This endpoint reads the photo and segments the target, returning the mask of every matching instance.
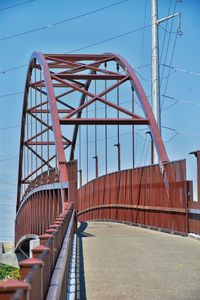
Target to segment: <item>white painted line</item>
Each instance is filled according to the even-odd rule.
[[[188,236],[189,237],[200,241],[200,235],[195,234],[193,233],[189,233]]]
[[[67,297],[65,298],[68,300],[75,300],[76,298],[76,250],[77,236],[75,233],[74,236],[72,248],[72,252],[70,260],[69,272],[68,277]]]

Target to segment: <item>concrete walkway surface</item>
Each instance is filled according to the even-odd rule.
[[[107,222],[81,222],[78,229],[77,244],[77,299],[99,300],[114,299],[153,300],[200,300],[200,242],[190,238],[174,235],[122,224]]]

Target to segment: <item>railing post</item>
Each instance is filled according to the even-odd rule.
[[[21,279],[24,280],[27,275],[32,275],[30,274],[33,267],[38,267],[38,272],[35,272],[33,273],[31,279],[30,277],[31,283],[31,293],[32,299],[43,300],[43,268],[44,264],[43,261],[40,260],[35,258],[31,258],[24,260],[19,263],[20,269]]]
[[[50,229],[51,229],[57,230],[57,244],[59,248],[60,246],[60,245],[62,242],[61,229],[61,225],[60,224],[56,224],[52,223],[54,224],[50,225]]]
[[[47,232],[45,233],[50,234],[54,236],[54,246],[53,251],[54,249],[53,253],[54,252],[53,256],[54,254],[54,259],[56,260],[58,252],[59,247],[58,236],[58,231],[59,230],[55,229],[52,228],[45,231]]]
[[[39,237],[41,246],[42,245],[50,248],[50,257],[51,267],[51,271],[53,270],[54,262],[55,262],[54,249],[54,236],[51,234],[47,234],[47,233],[40,236]]]
[[[33,257],[37,259],[39,259],[41,254],[43,254],[43,256],[42,261],[44,262],[43,277],[43,300],[45,297],[47,292],[49,281],[50,283],[51,273],[51,262],[50,253],[51,249],[42,245],[41,245],[37,247],[36,246],[33,250],[32,248]]]
[[[13,279],[12,280],[8,280],[1,283],[0,288],[0,300],[10,300],[15,299],[14,296],[17,293],[15,292],[19,292],[20,296],[21,296],[20,300],[29,300],[29,296],[30,290],[31,289],[30,284],[27,283],[19,280]]]

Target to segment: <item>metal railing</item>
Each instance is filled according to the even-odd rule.
[[[40,245],[32,250],[34,256],[20,262],[20,272],[21,280],[9,280],[2,283],[0,287],[0,299],[33,300],[51,299],[65,299],[67,290],[69,266],[71,251],[73,236],[76,224],[76,217],[73,204],[70,204],[64,212],[62,212],[46,232],[46,233],[40,236]],[[53,298],[48,298],[52,293],[57,296]]]

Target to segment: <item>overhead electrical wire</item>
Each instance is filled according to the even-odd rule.
[[[143,31],[142,38],[142,44],[141,59],[141,65],[143,65],[144,53],[145,39],[145,31]],[[147,11],[147,0],[145,0],[144,15],[143,22],[143,26],[145,26]]]
[[[172,34],[176,34],[176,31],[169,31],[164,28],[160,23],[159,26],[164,32],[165,30],[165,33],[167,33],[171,35]]]
[[[17,157],[13,157],[2,159],[0,159],[0,162],[12,160],[18,159],[18,155]]]
[[[178,134],[176,135],[181,134],[188,135],[198,137],[200,137],[200,133],[196,133],[188,131],[184,131],[173,128],[166,126],[162,126],[162,128],[172,131],[176,133]]]
[[[4,74],[8,72],[20,69],[24,68],[28,66],[28,64],[23,64],[25,65],[21,65],[19,66],[13,67],[0,71],[0,74]]]
[[[172,18],[171,23],[169,35],[166,48],[164,59],[164,62],[161,75],[160,80],[160,84],[162,87],[162,83],[165,69],[164,65],[166,64],[168,56],[169,50],[171,39],[171,35],[173,27],[174,22],[174,18]],[[175,6],[174,4],[173,14],[175,13],[176,7],[176,0],[175,1]],[[170,1],[170,5],[168,11],[169,13],[170,11],[170,9],[171,3]],[[162,55],[164,50],[164,46],[163,44],[163,48]],[[166,27],[168,24],[169,20],[167,20],[167,23]],[[165,32],[165,37],[166,35],[166,30]],[[165,38],[164,41],[165,43]]]
[[[79,48],[74,49],[65,53],[66,54],[74,53],[79,51],[85,49],[98,45],[114,40],[128,35],[148,28],[152,25],[150,24],[148,25],[147,25],[140,27],[136,29],[131,30],[118,35],[116,35],[110,38],[106,39],[90,44],[83,46]],[[8,72],[13,71],[17,69],[23,68],[28,66],[28,64],[24,65],[22,65],[7,69],[3,70],[0,71],[0,74],[4,74]]]
[[[152,25],[145,25],[143,27],[123,33],[123,34],[118,35],[111,38],[107,39],[91,44],[82,47],[68,52],[66,53],[71,53],[94,46],[113,40],[127,35],[147,28],[151,26]],[[39,28],[34,29],[36,30],[41,30],[49,27],[58,25],[62,23],[82,17],[113,6],[118,5],[123,2],[127,2],[129,0],[124,0],[126,1],[121,1],[116,3],[94,11],[84,14],[71,18],[63,20],[59,22],[48,25],[45,26],[45,28],[41,27]],[[174,69],[174,71],[180,71],[191,74],[192,75],[200,76],[200,73],[187,71],[187,70],[175,68],[171,66],[174,54],[177,36],[177,31],[176,33],[176,37],[173,49],[170,65],[163,64],[164,67],[168,67],[170,69]],[[185,103],[191,104],[195,105],[200,106],[200,104],[196,103],[191,103],[188,101],[181,100],[176,98],[164,95],[162,95],[163,97],[180,102]],[[192,135],[189,132],[185,131],[180,131],[173,128],[165,127],[167,126],[162,126],[163,128],[171,130],[177,133],[174,137],[179,134],[188,134]],[[18,69],[23,68],[28,65],[21,65],[23,66],[19,66],[2,71],[0,71],[0,73],[4,74],[4,73]],[[20,92],[11,94],[4,95],[0,95],[0,97],[4,97],[16,95],[21,94],[23,94],[23,92]],[[11,126],[7,128],[1,128],[0,130],[3,130],[11,128],[19,127],[21,125],[14,125],[16,126]],[[16,37],[16,35],[8,37],[4,39],[8,39],[14,37]],[[24,4],[26,3],[36,1],[34,0],[30,0],[32,1],[28,1],[24,2]],[[21,35],[28,34],[28,32],[26,32],[19,34]],[[195,136],[200,136],[200,134],[196,134],[192,133]],[[140,74],[139,75],[143,80],[147,80],[140,75]],[[165,92],[168,83],[168,81],[165,87]],[[0,41],[3,40],[3,39],[0,39]],[[30,33],[33,32],[32,30]],[[171,31],[170,34],[172,33]],[[13,159],[15,158],[10,158]]]
[[[21,126],[19,125],[14,125],[12,126],[4,127],[0,128],[0,131],[9,130],[9,129],[18,128]]]
[[[176,45],[178,34],[178,29],[177,31],[174,42],[172,53],[170,63],[170,67],[172,64],[175,52]],[[165,95],[167,90],[170,74],[170,69],[169,67],[168,73],[166,79],[166,81],[164,91],[164,95]],[[163,109],[164,101],[165,98],[163,97],[162,101],[161,110]]]
[[[196,133],[192,133],[187,131],[182,131],[166,126],[162,126],[162,128],[167,129],[171,131],[176,132],[176,135],[181,134],[186,134],[194,136],[200,136],[200,134]],[[144,128],[136,131],[136,134],[146,143],[150,142],[146,139],[146,134],[145,137],[144,139],[143,137],[139,132],[146,130],[146,127],[144,130]],[[9,157],[11,158],[1,159],[0,158],[0,162],[3,161],[5,161],[13,159],[17,159],[19,157]],[[122,136],[123,136],[131,134],[131,131],[128,131],[121,134],[119,135]],[[118,135],[112,135],[107,137],[109,138],[107,139],[111,139],[116,137]],[[102,141],[106,138],[99,138],[98,141]],[[95,140],[91,140],[87,142],[89,143],[93,143],[94,141]],[[82,145],[86,144],[87,143],[82,143]],[[77,143],[77,147],[79,144],[80,143]],[[170,141],[165,141],[166,143]]]
[[[20,124],[15,124],[17,125],[13,125],[4,127],[0,127],[0,131],[8,130],[10,129],[17,128],[21,126]],[[142,108],[138,101],[136,100],[135,102],[138,107],[142,109]],[[123,104],[130,103],[130,101],[123,101],[119,104]],[[102,107],[96,109],[98,112],[99,111],[104,109],[103,107],[101,108]],[[94,111],[96,110],[95,109],[91,109],[87,111],[90,112]],[[30,122],[29,125],[31,124]]]
[[[166,64],[161,63],[160,65],[171,69],[175,72],[173,73],[177,72],[181,72],[195,76],[196,76],[200,77],[200,72],[192,71],[182,68],[178,67],[170,66]],[[151,64],[146,64],[144,65],[138,66],[137,69],[139,69],[146,68],[151,66]],[[164,80],[167,77],[163,77]]]
[[[173,104],[164,109],[165,110],[169,109],[170,108],[178,103],[188,104],[189,105],[193,105],[199,107],[200,107],[200,103],[190,101],[184,100],[174,97],[162,94],[164,95],[161,95],[165,98],[167,98],[167,99],[175,101]]]
[[[20,6],[30,3],[36,1],[34,0],[29,0],[27,1],[26,1],[12,5],[6,7],[0,8],[0,12],[3,11],[8,10],[8,9]]]
[[[164,66],[169,68],[173,70],[175,71],[173,72],[182,72],[192,75],[200,77],[200,73],[198,72],[191,71],[181,68],[171,66],[164,64],[163,63]]]
[[[8,158],[0,159],[0,163],[1,162],[12,160],[18,159],[18,157],[6,157]],[[136,131],[136,133],[141,139],[145,140],[139,132],[140,132],[144,129],[138,129],[140,130]],[[130,131],[120,134],[120,136],[128,135],[132,132]],[[118,135],[111,135],[113,136],[108,136],[108,139],[111,139],[116,137]],[[99,138],[98,141],[104,140],[106,138]],[[90,141],[87,142],[90,143],[94,142],[94,140],[90,140]],[[82,143],[83,146],[85,143]],[[79,145],[77,142],[77,146]]]
[[[70,51],[65,54],[72,53],[73,53],[84,49],[98,45],[103,43],[117,39],[133,33],[149,28],[152,25],[148,24],[150,25],[147,25],[140,27],[136,29],[131,30],[121,34],[114,36],[111,38],[105,39],[98,42],[87,45],[71,51]]]
[[[160,60],[162,60],[162,57],[165,43],[167,30],[169,20],[167,20],[165,26],[165,31],[163,39],[161,51]],[[167,15],[169,15],[171,7],[171,4],[172,0],[170,0],[169,6],[168,9]]]
[[[166,126],[163,125],[162,128],[166,129],[175,133],[175,135],[171,138],[164,143],[168,143],[178,135],[182,134],[184,135],[188,135],[198,137],[200,137],[200,133],[195,133],[193,132],[180,130]],[[139,130],[135,132],[135,133],[146,143],[150,142],[144,138],[143,137],[139,132],[145,130],[143,129],[139,129]],[[7,157],[9,158],[0,159],[0,163],[1,162],[17,159],[19,158],[17,157]],[[123,136],[131,134],[131,131],[127,131],[129,132],[125,132],[121,134],[119,135],[122,136]],[[108,139],[111,139],[116,137],[118,135],[111,135],[113,136],[109,136]],[[102,141],[106,138],[99,138],[98,141]],[[90,143],[94,142],[94,140],[91,140],[87,142]],[[82,143],[83,146],[86,143]],[[79,145],[77,142],[77,146]]]
[[[123,1],[116,2],[112,4],[105,6],[95,10],[72,17],[65,19],[62,20],[57,22],[45,25],[35,28],[31,30],[26,31],[16,34],[11,35],[6,37],[0,38],[0,41],[3,41],[26,35],[31,33],[47,29],[51,27],[55,26],[71,21],[96,13],[113,7],[119,5],[128,1],[130,0],[121,0]]]
[[[0,95],[0,98],[5,98],[6,97],[13,96],[21,94],[23,94],[23,92],[17,92],[13,93],[5,94]]]

